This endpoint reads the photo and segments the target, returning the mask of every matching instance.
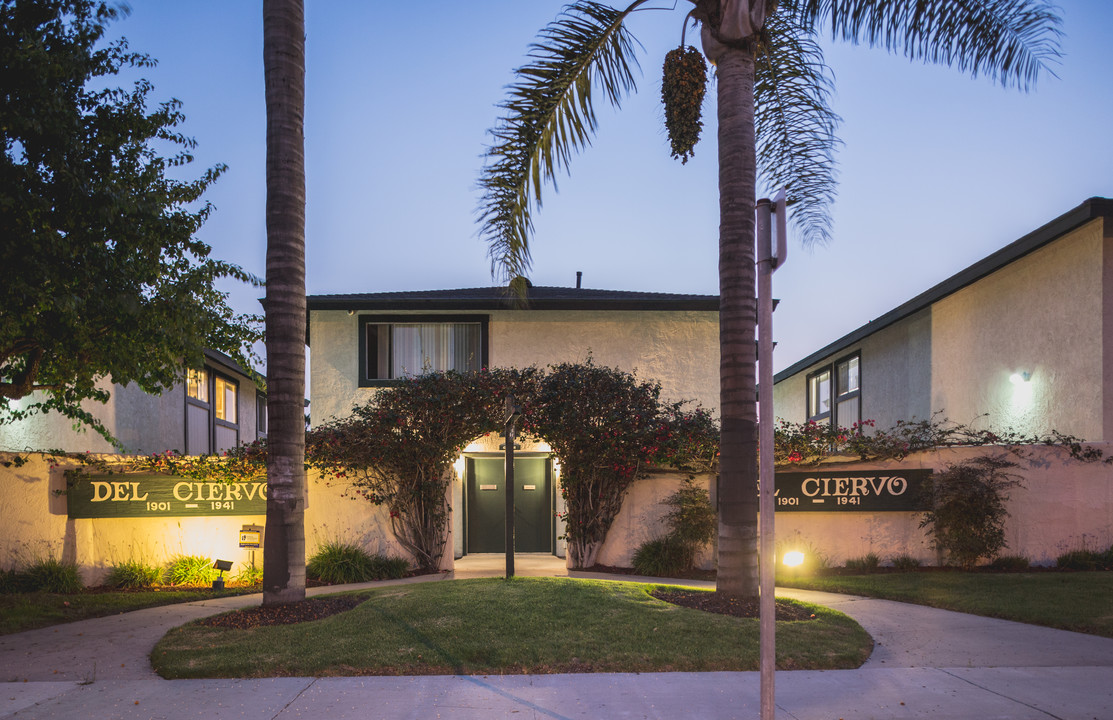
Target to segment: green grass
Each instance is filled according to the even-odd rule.
[[[58,624],[122,613],[157,606],[255,592],[260,590],[249,588],[235,588],[218,592],[206,589],[145,591],[137,592],[107,592],[60,594],[41,592],[9,594],[0,594],[0,635],[25,631]]]
[[[954,571],[825,576],[788,579],[777,578],[780,585],[894,600],[1104,636],[1113,638],[1113,572],[970,573]]]
[[[170,631],[155,648],[151,657],[156,671],[166,678],[386,675],[757,670],[759,621],[712,614],[671,605],[648,595],[655,585],[559,578],[470,579],[372,589],[369,600],[350,611],[314,622],[247,629],[226,629],[192,623]],[[843,614],[821,607],[809,606],[816,620],[777,623],[778,666],[787,669],[857,668],[869,655],[873,641],[858,624]]]

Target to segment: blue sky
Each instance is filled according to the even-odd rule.
[[[1113,96],[1107,30],[1113,26],[1113,4],[1107,0],[1062,0],[1064,59],[1028,95],[944,68],[924,66],[869,48],[826,42],[826,58],[837,79],[832,105],[843,118],[832,243],[807,249],[791,244],[789,262],[775,275],[777,370],[842,336],[1092,196],[1113,196]],[[476,234],[477,180],[497,107],[533,36],[565,5],[561,0],[396,3],[310,0],[307,4],[307,284],[310,295],[484,286],[492,283],[485,247]],[[705,105],[705,136],[687,166],[669,158],[659,98],[663,54],[679,42],[683,13],[669,2],[633,18],[630,27],[643,46],[638,90],[617,113],[601,107],[599,134],[535,217],[532,281],[539,285],[573,285],[579,269],[588,288],[717,294],[717,190],[713,91]],[[265,269],[264,109],[260,2],[132,0],[131,15],[111,28],[160,62],[141,74],[154,82],[157,99],[176,97],[184,103],[184,132],[198,141],[192,175],[220,161],[230,167],[208,196],[216,209],[201,234],[219,256],[261,276]],[[259,290],[228,286],[237,309],[257,313]]]

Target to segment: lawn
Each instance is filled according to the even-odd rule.
[[[68,594],[47,593],[43,592],[0,594],[0,635],[35,629],[52,625],[111,615],[163,605],[204,600],[231,595],[259,592],[258,588],[245,587],[216,592],[210,589],[171,589],[106,592],[84,592]]]
[[[888,599],[1104,636],[1113,638],[1113,572],[1059,572],[1003,573],[944,571],[921,572],[818,576],[793,579],[778,577],[778,585]]]
[[[207,626],[197,621],[168,632],[152,652],[152,664],[165,678],[390,675],[757,670],[759,622],[674,606],[649,595],[656,585],[560,578],[492,578],[384,587],[365,592],[370,598],[350,611],[312,622],[240,629]],[[823,607],[807,606],[816,619],[777,623],[777,665],[783,669],[829,669],[858,667],[870,654],[873,640],[849,617]]]

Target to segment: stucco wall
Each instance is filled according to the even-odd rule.
[[[862,418],[874,420],[878,427],[891,427],[900,419],[924,419],[937,412],[953,421],[1029,433],[1045,433],[1056,430],[1092,441],[1103,441],[1103,253],[1102,220],[1096,220],[902,320],[776,384],[774,391],[775,416],[800,423],[805,419],[806,375],[858,349],[861,353]],[[1030,372],[1030,382],[1015,386],[1008,378],[1018,372]]]
[[[597,558],[599,564],[620,567],[631,567],[633,555],[641,544],[664,536],[668,529],[663,517],[672,509],[663,502],[679,488],[685,476],[664,472],[656,472],[646,477],[636,480],[629,489],[620,512],[616,517],[606,540]],[[710,545],[698,553],[696,560],[697,566],[706,569],[714,567],[714,549]],[[694,480],[696,486],[712,492],[713,476],[703,475]]]
[[[234,560],[233,575],[250,559],[250,551],[238,548],[238,531],[243,524],[263,524],[264,517],[67,519],[62,468],[52,468],[50,459],[33,455],[25,466],[16,468],[8,454],[0,454],[0,528],[0,568],[12,568],[49,555],[79,564],[87,583],[99,582],[114,563],[131,559],[160,564],[181,553]],[[1011,492],[1006,526],[1007,554],[1022,555],[1039,564],[1050,564],[1063,552],[1079,548],[1102,549],[1113,545],[1113,486],[1108,465],[1073,462],[1063,450],[1037,447],[1018,470],[1024,486]],[[920,514],[911,512],[777,512],[775,526],[778,551],[800,548],[824,554],[833,566],[874,551],[886,562],[899,555],[911,555],[930,565],[938,560],[925,531],[919,528]],[[355,542],[374,552],[406,556],[391,535],[385,511],[345,492],[344,483],[326,483],[311,475],[306,523],[307,555],[327,541]],[[663,500],[679,486],[679,476],[656,473],[633,484],[598,559],[600,563],[627,567],[637,546],[665,532]],[[963,448],[916,455],[900,462],[870,463],[868,469],[931,468],[936,469],[992,451],[985,448]],[[443,567],[451,568],[455,537],[450,537]],[[699,558],[702,567],[712,567],[713,557],[710,547]],[[866,468],[861,463],[837,464],[838,469]],[[1113,451],[1113,444],[1095,444],[1107,454]],[[712,478],[705,476],[696,481],[708,488]]]
[[[970,448],[950,449],[917,454],[898,462],[834,463],[822,468],[852,471],[857,468],[876,470],[931,469],[939,472],[956,463],[989,453],[1019,462],[1014,472],[1020,476],[1022,487],[1012,490],[1007,504],[1006,539],[1008,546],[1001,554],[1025,556],[1035,564],[1052,565],[1058,555],[1077,548],[1104,549],[1113,544],[1113,486],[1108,465],[1071,460],[1067,452],[1057,448],[1026,448],[1026,458],[1020,459],[998,448]],[[907,512],[777,512],[775,532],[779,548],[802,544],[804,550],[816,549],[827,557],[833,567],[844,564],[848,558],[859,558],[873,551],[886,563],[895,556],[910,555],[927,564],[936,564],[939,558],[926,531],[918,527],[922,514]],[[1113,445],[1099,443],[1092,445],[1108,454]]]
[[[265,516],[117,518],[67,519],[64,465],[56,467],[49,456],[27,455],[28,463],[16,468],[10,454],[0,453],[0,487],[4,500],[0,508],[0,569],[16,568],[34,560],[51,556],[78,564],[87,583],[99,583],[114,564],[132,559],[159,565],[178,555],[186,554],[233,560],[233,575],[251,561],[251,550],[238,548],[238,532],[244,524],[264,525]],[[326,483],[311,474],[308,491],[309,501],[305,519],[307,554],[311,555],[323,543],[336,540],[358,543],[370,551],[405,557],[405,552],[393,541],[386,512],[357,497],[347,496],[342,484]],[[262,551],[255,551],[256,562],[261,566]]]
[[[718,325],[716,312],[495,311],[478,315],[489,315],[489,362],[492,367],[544,367],[552,363],[584,361],[590,351],[596,363],[635,372],[640,378],[661,381],[663,397],[672,400],[695,400],[716,413],[718,408]],[[353,406],[366,401],[374,389],[358,387],[358,312],[350,315],[345,311],[314,311],[310,313],[311,367],[311,421],[314,426],[348,414]]]
[[[934,304],[932,316],[932,407],[956,420],[968,422],[987,412],[986,422],[1028,432],[1046,432],[1053,429],[1094,441],[1102,440],[1102,221],[1096,220]],[[1008,382],[1012,373],[1031,372],[1031,382],[1019,386]]]

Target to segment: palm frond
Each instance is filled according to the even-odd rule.
[[[836,181],[834,151],[839,142],[835,135],[840,119],[827,104],[834,83],[813,32],[792,23],[790,17],[776,13],[767,20],[758,50],[755,69],[755,129],[757,141],[758,176],[766,190],[771,193],[780,187],[786,187],[791,210],[791,218],[805,245],[827,242],[830,238],[829,206],[834,201]]]
[[[572,155],[590,144],[597,122],[593,101],[593,88],[599,88],[610,103],[618,107],[623,96],[635,89],[633,70],[638,65],[633,51],[636,42],[623,25],[628,15],[647,0],[639,0],[622,11],[594,2],[579,0],[566,7],[558,18],[539,33],[539,40],[530,46],[528,64],[516,70],[517,81],[508,88],[508,99],[499,106],[506,112],[490,132],[495,142],[485,153],[488,159],[478,184],[484,193],[479,206],[480,237],[488,243],[493,274],[505,280],[525,274],[530,264],[529,238],[532,231],[531,212],[542,204],[541,186],[547,181],[555,186],[557,170],[567,171]]]
[[[1053,4],[1047,0],[784,0],[782,10],[794,16],[797,23],[804,27],[829,26],[833,38],[883,47],[892,52],[931,63],[952,66],[975,77],[984,74],[1006,87],[1014,85],[1027,91],[1043,71],[1054,75],[1051,66],[1060,56],[1061,21]]]

